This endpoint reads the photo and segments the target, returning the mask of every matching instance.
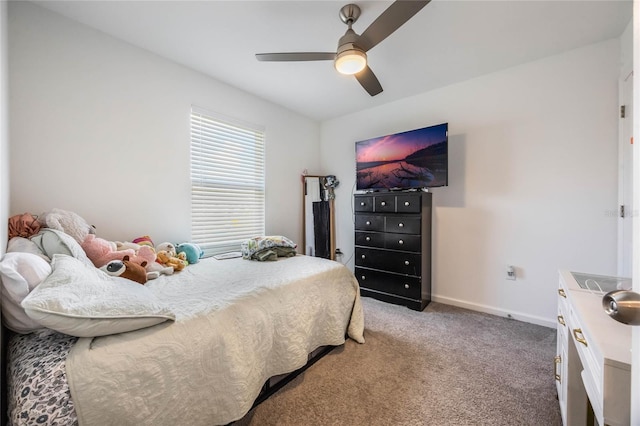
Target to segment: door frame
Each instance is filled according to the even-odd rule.
[[[633,182],[633,147],[631,138],[633,134],[633,64],[625,64],[618,82],[618,91],[619,105],[626,107],[625,118],[620,111],[618,130],[618,210],[610,213],[617,216],[618,249],[617,264],[617,276],[632,277],[633,230],[633,193],[634,189]],[[624,216],[620,210],[624,206]]]
[[[640,424],[640,327],[632,327],[632,352],[630,420],[632,424]],[[633,289],[636,293],[640,291],[640,219],[637,214],[633,214],[632,228],[633,232],[632,243],[633,262],[632,267]],[[632,20],[633,30],[633,69],[640,69],[640,0],[633,0],[633,16]],[[637,148],[637,144],[634,144],[633,155],[633,212],[639,211],[640,205],[640,152]],[[638,113],[639,108],[635,107],[632,115],[633,123],[633,135],[640,134],[640,117]],[[636,106],[640,105],[640,84],[634,84],[633,91],[633,102]]]

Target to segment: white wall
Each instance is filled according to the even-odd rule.
[[[303,169],[315,170],[319,163],[319,127],[318,123],[217,81],[25,1],[9,4],[11,112],[11,213],[16,214],[26,211],[37,214],[55,207],[75,211],[97,227],[97,235],[110,240],[129,240],[148,233],[157,243],[164,241],[179,242],[190,238],[189,109],[193,104],[226,116],[266,127],[266,199],[266,233],[286,235],[301,241],[301,203],[300,176]]]
[[[617,84],[620,56],[619,40],[612,40],[492,74],[323,123],[321,130],[321,149],[323,172],[336,174],[342,183],[337,193],[337,245],[349,260],[353,252],[354,233],[351,194],[355,179],[354,141],[444,122],[449,122],[449,187],[434,189],[433,250],[433,299],[437,301],[504,315],[555,327],[558,268],[602,274],[616,274],[617,126]],[[504,278],[507,264],[516,265],[517,281],[509,281]]]

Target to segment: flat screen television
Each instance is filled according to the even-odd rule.
[[[412,190],[448,186],[448,123],[436,125],[356,142],[356,189],[360,191],[403,190]]]

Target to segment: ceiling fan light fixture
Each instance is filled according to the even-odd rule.
[[[363,70],[367,64],[367,56],[365,52],[356,48],[352,48],[339,52],[337,55],[334,63],[336,70],[342,74],[349,75],[355,74]]]

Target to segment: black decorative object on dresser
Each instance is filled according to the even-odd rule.
[[[362,295],[405,306],[415,310],[423,310],[431,299],[431,242],[432,196],[430,192],[411,192],[355,194],[355,274],[359,282]]]

